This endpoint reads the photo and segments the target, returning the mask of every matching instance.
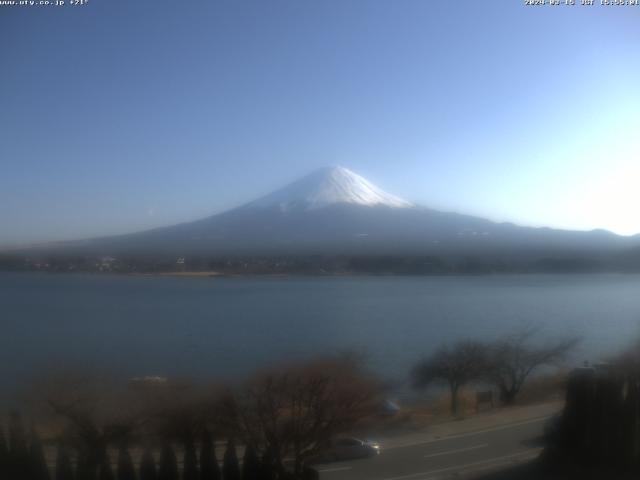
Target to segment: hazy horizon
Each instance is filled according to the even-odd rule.
[[[0,177],[0,246],[88,238],[132,232],[204,218],[251,201],[326,165],[342,164],[390,193],[427,207],[524,225],[581,230],[604,229],[625,235],[640,233],[638,143],[634,134],[640,118],[640,65],[637,61],[640,10],[634,8],[576,7],[532,8],[513,1],[437,3],[337,2],[219,2],[162,9],[156,2],[93,1],[79,8],[4,8],[0,20],[0,53],[4,74],[0,113],[2,173]]]
[[[230,207],[227,211],[253,204],[254,202],[271,197],[275,194],[288,189],[299,180],[304,180],[324,170],[331,170],[335,168],[342,169],[347,168],[341,165],[329,165],[319,168],[300,178],[298,178],[289,184],[280,187],[263,195],[262,194],[242,202],[238,205]],[[165,225],[159,225],[143,230],[139,230],[120,232],[115,232],[105,235],[105,237],[122,235],[160,228],[169,227],[183,223],[188,223],[206,218],[225,212],[216,212],[208,216],[196,218]],[[15,247],[52,243],[56,243],[59,240],[53,240],[49,242],[47,241],[7,245],[0,245],[0,247],[6,247],[10,248]],[[406,201],[411,204],[410,208],[431,208],[430,206],[417,203],[405,198],[398,197],[401,201]],[[540,228],[563,229],[562,227],[554,227],[546,225],[539,225],[517,224],[516,225],[528,227]],[[439,210],[448,213],[454,213],[467,214],[467,212],[450,210],[444,208]],[[609,230],[598,228],[592,229],[573,229],[576,231],[589,231],[600,230],[609,231]],[[66,240],[82,240],[101,237],[88,237],[86,238],[72,238],[60,240],[63,242]],[[509,221],[503,221],[485,217],[486,219],[500,223],[514,223]],[[633,237],[639,234],[631,234],[627,235],[621,234],[623,236]],[[346,169],[352,172],[358,174],[350,169]],[[394,192],[384,192],[392,194]],[[374,185],[376,188],[380,185]]]

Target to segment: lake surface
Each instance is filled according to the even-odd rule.
[[[490,339],[528,324],[543,324],[542,336],[584,335],[584,341],[572,360],[596,360],[640,337],[640,275],[510,275],[467,277],[298,277],[190,278],[64,274],[0,273],[0,370],[5,394],[34,375],[58,370],[99,367],[123,376],[162,375],[228,379],[243,376],[259,367],[287,359],[354,348],[367,352],[369,367],[385,377],[404,381],[412,363],[441,344],[465,337]]]

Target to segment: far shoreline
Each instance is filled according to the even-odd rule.
[[[522,271],[500,272],[474,272],[418,273],[394,272],[248,272],[192,271],[127,272],[119,271],[71,270],[0,270],[0,274],[34,274],[110,276],[136,277],[197,278],[257,278],[340,278],[351,277],[355,278],[394,277],[413,278],[417,277],[440,278],[463,277],[502,277],[519,276],[523,277],[540,275],[552,277],[573,276],[635,276],[640,275],[640,271]]]

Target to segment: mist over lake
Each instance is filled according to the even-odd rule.
[[[368,367],[383,377],[402,382],[413,362],[439,345],[467,336],[487,340],[532,323],[544,326],[541,336],[584,335],[584,339],[572,361],[598,360],[640,337],[640,275],[517,275],[425,277],[250,277],[206,278],[62,274],[0,273],[0,299],[3,334],[0,338],[0,372],[5,396],[36,375],[62,371],[98,368],[125,378],[147,375],[158,375],[235,380],[274,362],[349,349],[367,352]]]

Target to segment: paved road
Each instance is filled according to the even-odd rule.
[[[317,466],[322,480],[433,480],[467,472],[475,472],[530,459],[538,455],[541,450],[540,440],[546,418],[538,418],[469,433],[465,433],[440,439],[432,439],[422,442],[414,442],[385,449],[382,444],[383,451],[378,457]]]

